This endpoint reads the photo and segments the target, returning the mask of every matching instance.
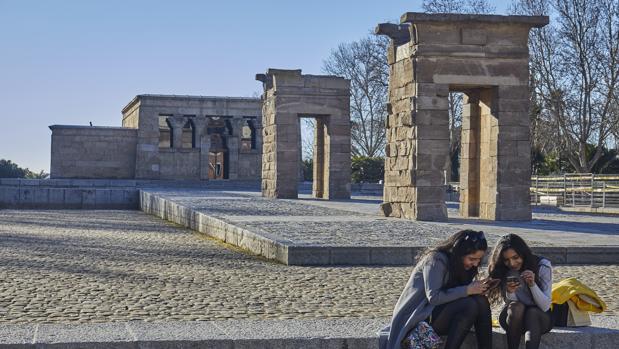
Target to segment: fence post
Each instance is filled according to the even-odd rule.
[[[535,204],[537,207],[539,199],[538,196],[538,185],[539,179],[538,181],[539,176],[537,175],[536,174],[535,181]]]
[[[575,207],[575,192],[574,181],[572,181],[572,207]]]
[[[591,177],[591,194],[590,207],[593,208],[595,203],[594,198],[594,186],[595,184],[594,179],[594,175],[592,172]]]
[[[567,188],[566,179],[566,175],[564,172],[563,179],[563,205],[566,205],[567,201]]]
[[[604,181],[601,183],[603,184],[602,189],[602,208],[605,208],[606,190],[606,182]]]

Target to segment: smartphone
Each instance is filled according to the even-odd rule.
[[[515,283],[519,284],[520,282],[520,278],[517,276],[509,276],[507,277],[506,278],[506,282],[509,283]]]
[[[496,287],[500,284],[500,279],[494,279],[488,278],[483,281],[484,284],[488,286],[488,289],[492,289]]]

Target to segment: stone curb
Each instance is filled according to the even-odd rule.
[[[140,190],[140,207],[142,211],[202,233],[243,249],[249,252],[287,265],[310,266],[345,265],[414,265],[416,256],[424,250],[427,246],[337,246],[295,245],[293,241],[280,239],[265,231],[255,228],[248,230],[224,219],[213,217],[167,198],[144,190]],[[619,246],[600,246],[566,247],[544,246],[542,247],[532,247],[534,251],[550,259],[553,264],[619,264]]]
[[[592,316],[592,326],[580,327],[561,327],[555,328],[549,333],[543,335],[539,349],[616,349],[616,343],[619,343],[619,317],[612,316]],[[493,328],[493,348],[499,349],[507,348],[505,332],[500,328]],[[379,331],[379,349],[385,349],[388,336],[389,326]],[[477,348],[474,334],[472,332],[467,338],[460,349],[473,349]]]
[[[377,328],[382,328],[387,319],[332,319],[296,320],[239,320],[196,322],[127,322],[92,324],[54,324],[4,325],[0,326],[0,349],[80,349],[84,348],[145,349],[164,349],[179,348],[188,349],[201,348],[234,349],[279,348],[337,349],[344,348],[374,349],[378,347]]]
[[[355,319],[345,318],[341,319],[248,320],[238,320],[191,322],[145,322],[141,321],[88,324],[21,324],[0,325],[0,349],[67,349],[98,348],[132,349],[211,348],[234,349],[279,348],[337,349],[348,348],[369,349],[382,348],[386,339],[387,331],[379,329],[389,322],[389,318],[367,319]],[[542,337],[541,349],[559,348],[564,349],[578,348],[605,349],[615,348],[615,344],[619,341],[619,317],[594,316],[592,327],[567,328],[557,328]],[[493,348],[506,348],[504,332],[496,327],[493,331]],[[476,349],[474,334],[470,333],[461,349]]]

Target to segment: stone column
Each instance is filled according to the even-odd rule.
[[[479,154],[480,126],[481,118],[479,102],[479,90],[466,92],[463,97],[462,122],[460,166],[460,215],[463,217],[479,217],[480,172]]]
[[[440,84],[416,83],[416,95],[413,101],[413,118],[412,127],[406,135],[400,135],[407,138],[399,144],[406,145],[403,149],[409,160],[409,165],[412,170],[412,181],[414,189],[414,201],[410,207],[411,211],[407,214],[408,207],[403,206],[402,210],[405,217],[419,220],[442,221],[447,220],[447,212],[444,199],[445,195],[444,175],[445,165],[449,160],[449,114],[448,107],[449,86]],[[419,70],[425,69],[422,64],[417,63]],[[408,182],[407,176],[404,176],[404,180]]]
[[[330,199],[349,199],[351,194],[351,156],[350,115],[332,115],[326,118],[324,130],[324,158],[323,162],[324,166],[323,177],[323,198]],[[340,101],[340,110],[349,110],[348,99]]]
[[[200,151],[200,180],[208,180],[209,166],[210,138],[207,131],[208,125],[208,119],[204,117],[196,116],[193,121],[195,128],[194,133],[195,131],[196,146]]]
[[[160,179],[159,141],[160,136],[159,129],[159,113],[157,108],[140,106],[139,111],[139,116],[138,137],[136,151],[135,179]]]
[[[323,118],[316,118],[315,121],[313,159],[313,186],[312,190],[314,198],[324,198],[325,180],[324,176],[325,166],[325,124]]]
[[[256,139],[254,140],[256,141],[255,145],[255,149],[261,151],[263,146],[263,138],[262,123],[262,119],[258,118],[254,120],[254,130]]]
[[[496,175],[496,209],[494,218],[487,217],[487,219],[508,220],[530,220],[532,216],[530,202],[530,180],[531,172],[529,98],[529,92],[528,81],[523,79],[519,85],[500,86],[492,90],[494,98],[492,115],[495,122],[492,126],[491,140],[495,148],[491,150],[496,153],[496,163],[494,168]],[[523,71],[527,67],[523,61],[518,67]]]
[[[177,149],[182,147],[182,136],[183,128],[187,121],[187,118],[181,115],[175,115],[167,118],[172,128],[172,140],[173,142],[172,147]]]
[[[240,146],[241,134],[241,129],[245,119],[239,118],[234,118],[230,120],[232,127],[232,135],[228,137],[227,143],[228,151],[228,157],[229,163],[227,164],[228,168],[229,179],[238,179],[239,159]]]

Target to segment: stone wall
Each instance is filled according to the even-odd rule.
[[[137,130],[128,128],[77,126],[52,125],[51,157],[50,178],[94,178],[127,179],[134,178],[134,172],[136,157]]]
[[[200,149],[177,149],[171,148],[169,149],[160,149],[159,155],[161,163],[166,165],[160,167],[160,179],[167,180],[167,179],[184,180],[200,180]]]
[[[0,179],[0,209],[139,209],[138,189],[135,181],[127,180],[73,179],[50,179],[42,180],[20,179]]]

